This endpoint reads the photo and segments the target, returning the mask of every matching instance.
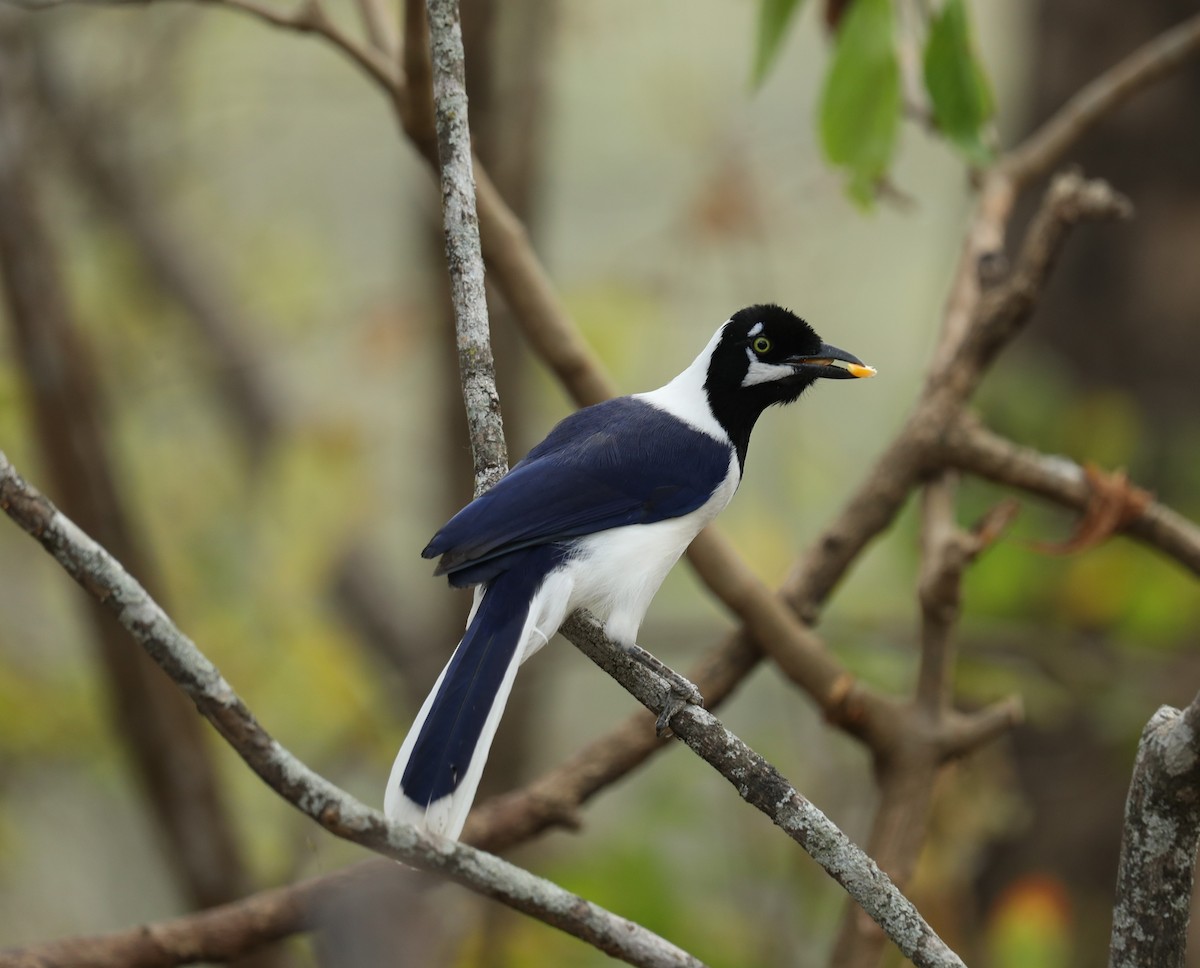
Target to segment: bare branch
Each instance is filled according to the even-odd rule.
[[[483,250],[491,275],[491,280],[503,297],[536,352],[548,365],[576,403],[585,406],[610,398],[617,393],[615,385],[599,364],[595,355],[572,322],[560,302],[547,272],[533,249],[524,226],[504,202],[485,170],[476,165],[475,172]]]
[[[343,890],[348,883],[365,879],[367,864],[344,872],[279,889],[259,892],[249,897],[176,918],[102,935],[66,938],[15,949],[0,950],[0,968],[165,968],[202,961],[225,962],[243,956],[255,949],[310,927],[313,902],[331,892]],[[383,872],[383,861],[372,867],[370,879]],[[398,871],[396,865],[388,863],[387,868]]]
[[[964,756],[1008,732],[1024,721],[1024,706],[1020,695],[1013,695],[970,713],[949,711],[939,726],[936,736],[939,759],[943,762]]]
[[[395,12],[390,10],[386,0],[355,0],[367,36],[371,44],[390,60],[395,60],[400,49]]]
[[[881,869],[814,805],[795,790],[777,770],[745,744],[707,710],[689,704],[671,719],[671,729],[684,743],[735,786],[741,797],[766,815],[809,853],[856,901],[910,960],[919,966],[962,964]],[[583,652],[651,710],[660,708],[668,685],[607,640],[599,623],[579,612],[564,624],[562,632]]]
[[[393,824],[307,768],[265,732],[219,672],[120,565],[19,477],[0,452],[0,508],[43,545],[75,579],[107,608],[186,693],[253,770],[274,790],[333,834],[427,870],[436,870],[466,886],[582,938],[602,950],[637,964],[699,964],[693,959],[640,928],[492,856],[404,825]],[[729,779],[743,797],[767,814],[806,850],[876,918],[905,954],[921,966],[961,964],[871,860],[778,773],[705,710],[688,706],[671,720],[673,729],[692,749]],[[657,708],[666,684],[607,640],[598,624],[576,615],[564,628],[575,644],[650,708]]]
[[[491,487],[507,472],[508,464],[489,331],[482,256],[476,207],[462,37],[457,0],[428,0],[434,106],[440,164],[445,247],[457,333],[460,377],[465,402],[474,467],[474,488],[477,495]]]
[[[920,476],[935,464],[940,439],[969,399],[1002,348],[1015,338],[1032,314],[1053,261],[1061,249],[1070,228],[1081,220],[1124,215],[1128,203],[1102,182],[1085,180],[1073,173],[1056,177],[1029,229],[1010,276],[978,299],[960,343],[948,356],[946,365],[933,367],[915,407],[901,429],[835,519],[818,536],[787,583],[789,603],[802,615],[810,618],[864,548],[893,521]]]
[[[97,968],[133,965],[142,968],[166,968],[179,963],[172,952],[195,951],[197,956],[213,961],[314,927],[310,907],[344,890],[349,885],[360,885],[363,890],[377,890],[380,882],[400,873],[392,862],[369,860],[330,874],[250,896],[177,921],[160,922],[148,933],[145,926],[96,938],[67,939],[21,949],[11,967],[0,953],[2,968],[87,967],[82,951],[93,952]],[[640,709],[527,787],[486,800],[473,809],[461,841],[495,853],[522,843],[553,827],[573,828],[579,824],[578,808],[597,793],[626,775],[653,754],[671,744],[654,736],[654,716]],[[761,653],[747,645],[732,649],[718,648],[688,672],[688,678],[700,688],[710,709],[717,707],[759,662]],[[97,950],[111,952],[111,962],[101,961]]]
[[[406,825],[393,824],[311,770],[276,741],[263,728],[218,670],[175,625],[138,583],[115,560],[18,475],[5,455],[0,451],[0,508],[49,552],[79,584],[108,609],[165,672],[188,694],[199,710],[267,785],[332,834],[425,870],[436,871],[477,892],[557,927],[620,959],[639,965],[700,966],[696,959],[639,926],[500,859],[463,844],[445,840]]]
[[[969,415],[961,415],[939,441],[937,456],[940,461],[997,483],[1018,488],[1044,497],[1064,506],[1086,511],[1093,497],[1084,468],[1068,458],[1058,455],[1047,455],[1000,437]],[[1200,575],[1200,527],[1165,505],[1152,500],[1139,515],[1123,524],[1124,533],[1166,554],[1194,573]]]
[[[925,487],[922,498],[922,554],[918,593],[922,613],[921,652],[915,701],[936,721],[949,709],[954,654],[952,639],[961,606],[961,581],[966,568],[990,545],[1009,524],[1020,507],[1014,500],[996,505],[970,532],[959,529],[954,516],[955,474],[944,471]]]
[[[792,606],[810,617],[870,540],[890,524],[921,477],[938,465],[934,454],[946,427],[954,421],[999,353],[1026,324],[1069,228],[1082,218],[1121,214],[1127,204],[1102,182],[1086,182],[1075,174],[1056,177],[1028,230],[1012,273],[986,290],[980,283],[978,268],[986,263],[988,247],[1002,239],[1012,200],[999,182],[981,198],[975,221],[964,242],[963,256],[946,310],[941,340],[917,405],[860,488],[811,549],[787,585]],[[893,705],[890,715],[867,715],[862,727],[873,753],[881,794],[868,845],[871,855],[903,885],[916,861],[928,816],[936,773],[953,744],[964,750],[976,736],[989,736],[1013,723],[1020,709],[1010,706],[949,736],[940,715],[949,690],[950,634],[957,611],[957,587],[963,561],[950,569],[935,551],[921,585],[925,616],[918,699],[915,707]],[[883,943],[878,932],[851,908],[844,917],[830,964],[838,968],[876,965]],[[943,544],[945,534],[952,534],[951,487],[945,482],[933,486],[925,508],[940,519],[925,544]]]
[[[269,25],[286,30],[317,35],[323,38],[348,57],[392,98],[402,88],[402,80],[395,66],[378,50],[361,44],[338,27],[327,14],[320,0],[306,0],[297,8],[287,13],[259,0],[183,0],[188,2],[224,7],[242,12]],[[110,7],[148,5],[169,0],[3,0],[3,2],[34,12],[61,6],[75,5],[93,7]]]
[[[578,811],[591,797],[619,780],[670,743],[655,736],[654,717],[638,709],[601,737],[586,745],[556,767],[523,788],[490,799],[472,809],[462,839],[495,852],[532,838],[551,826],[575,827],[579,825]],[[717,708],[758,663],[763,654],[747,643],[736,639],[711,650],[705,658],[688,670],[687,677],[701,691],[710,710]]]
[[[1127,803],[1110,949],[1110,968],[1134,968],[1151,965],[1157,968],[1183,968],[1185,957],[1197,848],[1200,837],[1200,694],[1183,711],[1164,706],[1155,713],[1141,735]]]
[[[1060,110],[1022,143],[1007,154],[996,168],[1018,188],[1051,170],[1084,135],[1133,96],[1176,70],[1200,52],[1200,15],[1195,15],[1146,43],[1077,92]]]

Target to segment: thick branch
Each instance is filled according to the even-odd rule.
[[[463,844],[447,841],[405,825],[393,824],[308,768],[277,742],[263,728],[218,670],[174,624],[138,583],[116,561],[19,476],[0,451],[0,509],[42,544],[70,575],[107,608],[165,672],[187,693],[199,710],[257,774],[274,791],[333,834],[422,869],[436,871],[465,886],[563,930],[609,954],[637,965],[700,965],[698,961],[643,928],[504,861]]]
[[[114,968],[128,964],[144,968],[165,968],[182,963],[173,952],[194,951],[200,959],[218,960],[314,927],[313,908],[355,884],[368,891],[380,889],[398,870],[392,862],[370,860],[327,875],[250,896],[190,917],[95,938],[75,938],[33,946],[0,957],[2,968],[89,968]],[[578,826],[578,808],[602,789],[622,778],[670,742],[654,736],[654,716],[641,709],[540,778],[522,789],[486,800],[473,809],[461,841],[497,853],[536,836],[549,828]],[[717,707],[759,662],[762,654],[747,646],[731,650],[718,648],[688,672],[688,678],[700,688],[710,709]],[[5,957],[16,958],[11,967]]]
[[[1149,721],[1141,736],[1127,803],[1110,949],[1110,968],[1181,968],[1184,964],[1198,841],[1200,837],[1200,694],[1184,711],[1162,706]]]
[[[986,177],[946,306],[941,335],[920,398],[905,424],[849,503],[813,546],[789,584],[790,603],[802,614],[815,617],[816,608],[870,541],[889,526],[922,476],[938,466],[934,452],[945,431],[966,404],[999,353],[1026,325],[1069,228],[1082,218],[1125,214],[1128,204],[1102,182],[1087,182],[1074,174],[1055,178],[1028,230],[1012,272],[1001,280],[1003,240],[1015,193],[1007,178]],[[946,720],[952,628],[958,612],[958,582],[969,555],[951,518],[953,489],[943,473],[926,491],[926,508],[938,519],[926,539],[925,570],[920,587],[923,612],[922,648],[916,705],[873,717],[869,708],[862,727],[873,753],[882,796],[868,845],[872,855],[902,884],[912,871],[922,839],[937,770],[954,749],[964,751],[978,738],[1011,726],[1021,712],[1014,702],[949,726]],[[865,968],[878,963],[883,938],[855,909],[847,909],[830,964],[839,968]]]

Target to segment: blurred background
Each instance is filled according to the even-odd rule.
[[[31,283],[0,326],[0,445],[20,471],[122,559],[223,672],[272,734],[315,769],[374,806],[413,712],[456,642],[469,598],[432,578],[418,550],[470,493],[470,464],[451,349],[435,185],[374,86],[325,44],[226,11],[186,5],[0,12],[0,260]],[[924,373],[970,208],[963,161],[917,125],[906,125],[892,178],[897,196],[864,213],[820,155],[813,114],[830,46],[819,10],[804,10],[764,86],[751,86],[757,7],[746,0],[472,1],[463,4],[473,125],[483,160],[529,229],[566,305],[623,391],[651,389],[680,371],[732,311],[753,302],[780,301],[881,371],[870,383],[823,387],[796,409],[765,415],[739,496],[720,523],[762,579],[775,586],[898,427]],[[964,707],[1019,693],[1029,723],[944,774],[912,895],[940,933],[974,965],[1077,966],[1105,957],[1123,801],[1138,731],[1160,703],[1186,704],[1200,683],[1200,592],[1193,577],[1141,546],[1119,539],[1074,558],[1040,556],[1029,544],[1068,536],[1070,517],[1027,498],[1016,529],[968,573],[956,695]],[[363,853],[325,835],[262,786],[31,541],[0,526],[0,945],[115,929],[348,865]],[[1200,129],[1192,121],[1200,87],[1195,64],[1120,111],[1073,155],[1087,173],[1111,179],[1139,210],[1133,223],[1084,227],[1071,242],[1032,329],[987,381],[978,407],[997,431],[1044,450],[1120,468],[1188,517],[1200,518],[1200,412],[1190,362],[1200,357]],[[822,965],[843,911],[843,892],[693,756],[674,748],[588,805],[582,833],[549,833],[512,859],[670,938],[713,965]],[[1184,0],[1118,5],[1022,0],[971,6],[980,53],[995,90],[1001,144],[1012,144],[1089,78],[1193,10]],[[763,666],[720,712],[727,723],[858,841],[868,831],[876,793],[864,748],[825,726],[803,697]],[[531,779],[627,715],[633,700],[561,641],[524,669],[485,782],[493,793]],[[857,674],[887,691],[910,691],[915,673],[917,536],[912,510],[862,558],[825,613],[821,632]],[[433,965],[600,965],[605,959],[571,939],[443,885],[419,928],[406,926],[409,963]],[[493,324],[510,453],[516,458],[571,408],[494,300]],[[671,575],[645,623],[641,642],[678,669],[732,626],[685,565]],[[266,960],[295,966],[373,963],[331,929],[322,943],[294,940]],[[1001,492],[968,482],[960,515],[969,522]]]

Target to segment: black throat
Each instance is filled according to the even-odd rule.
[[[807,385],[807,381],[797,379],[795,383],[782,381],[749,387],[716,388],[711,380],[706,383],[705,389],[709,405],[714,417],[726,432],[737,453],[740,468],[744,471],[749,441],[756,422],[764,410],[771,405],[791,402],[797,399]]]

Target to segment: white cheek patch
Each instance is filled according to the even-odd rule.
[[[741,384],[742,388],[778,380],[794,375],[795,369],[787,364],[769,364],[752,358],[746,375]]]

